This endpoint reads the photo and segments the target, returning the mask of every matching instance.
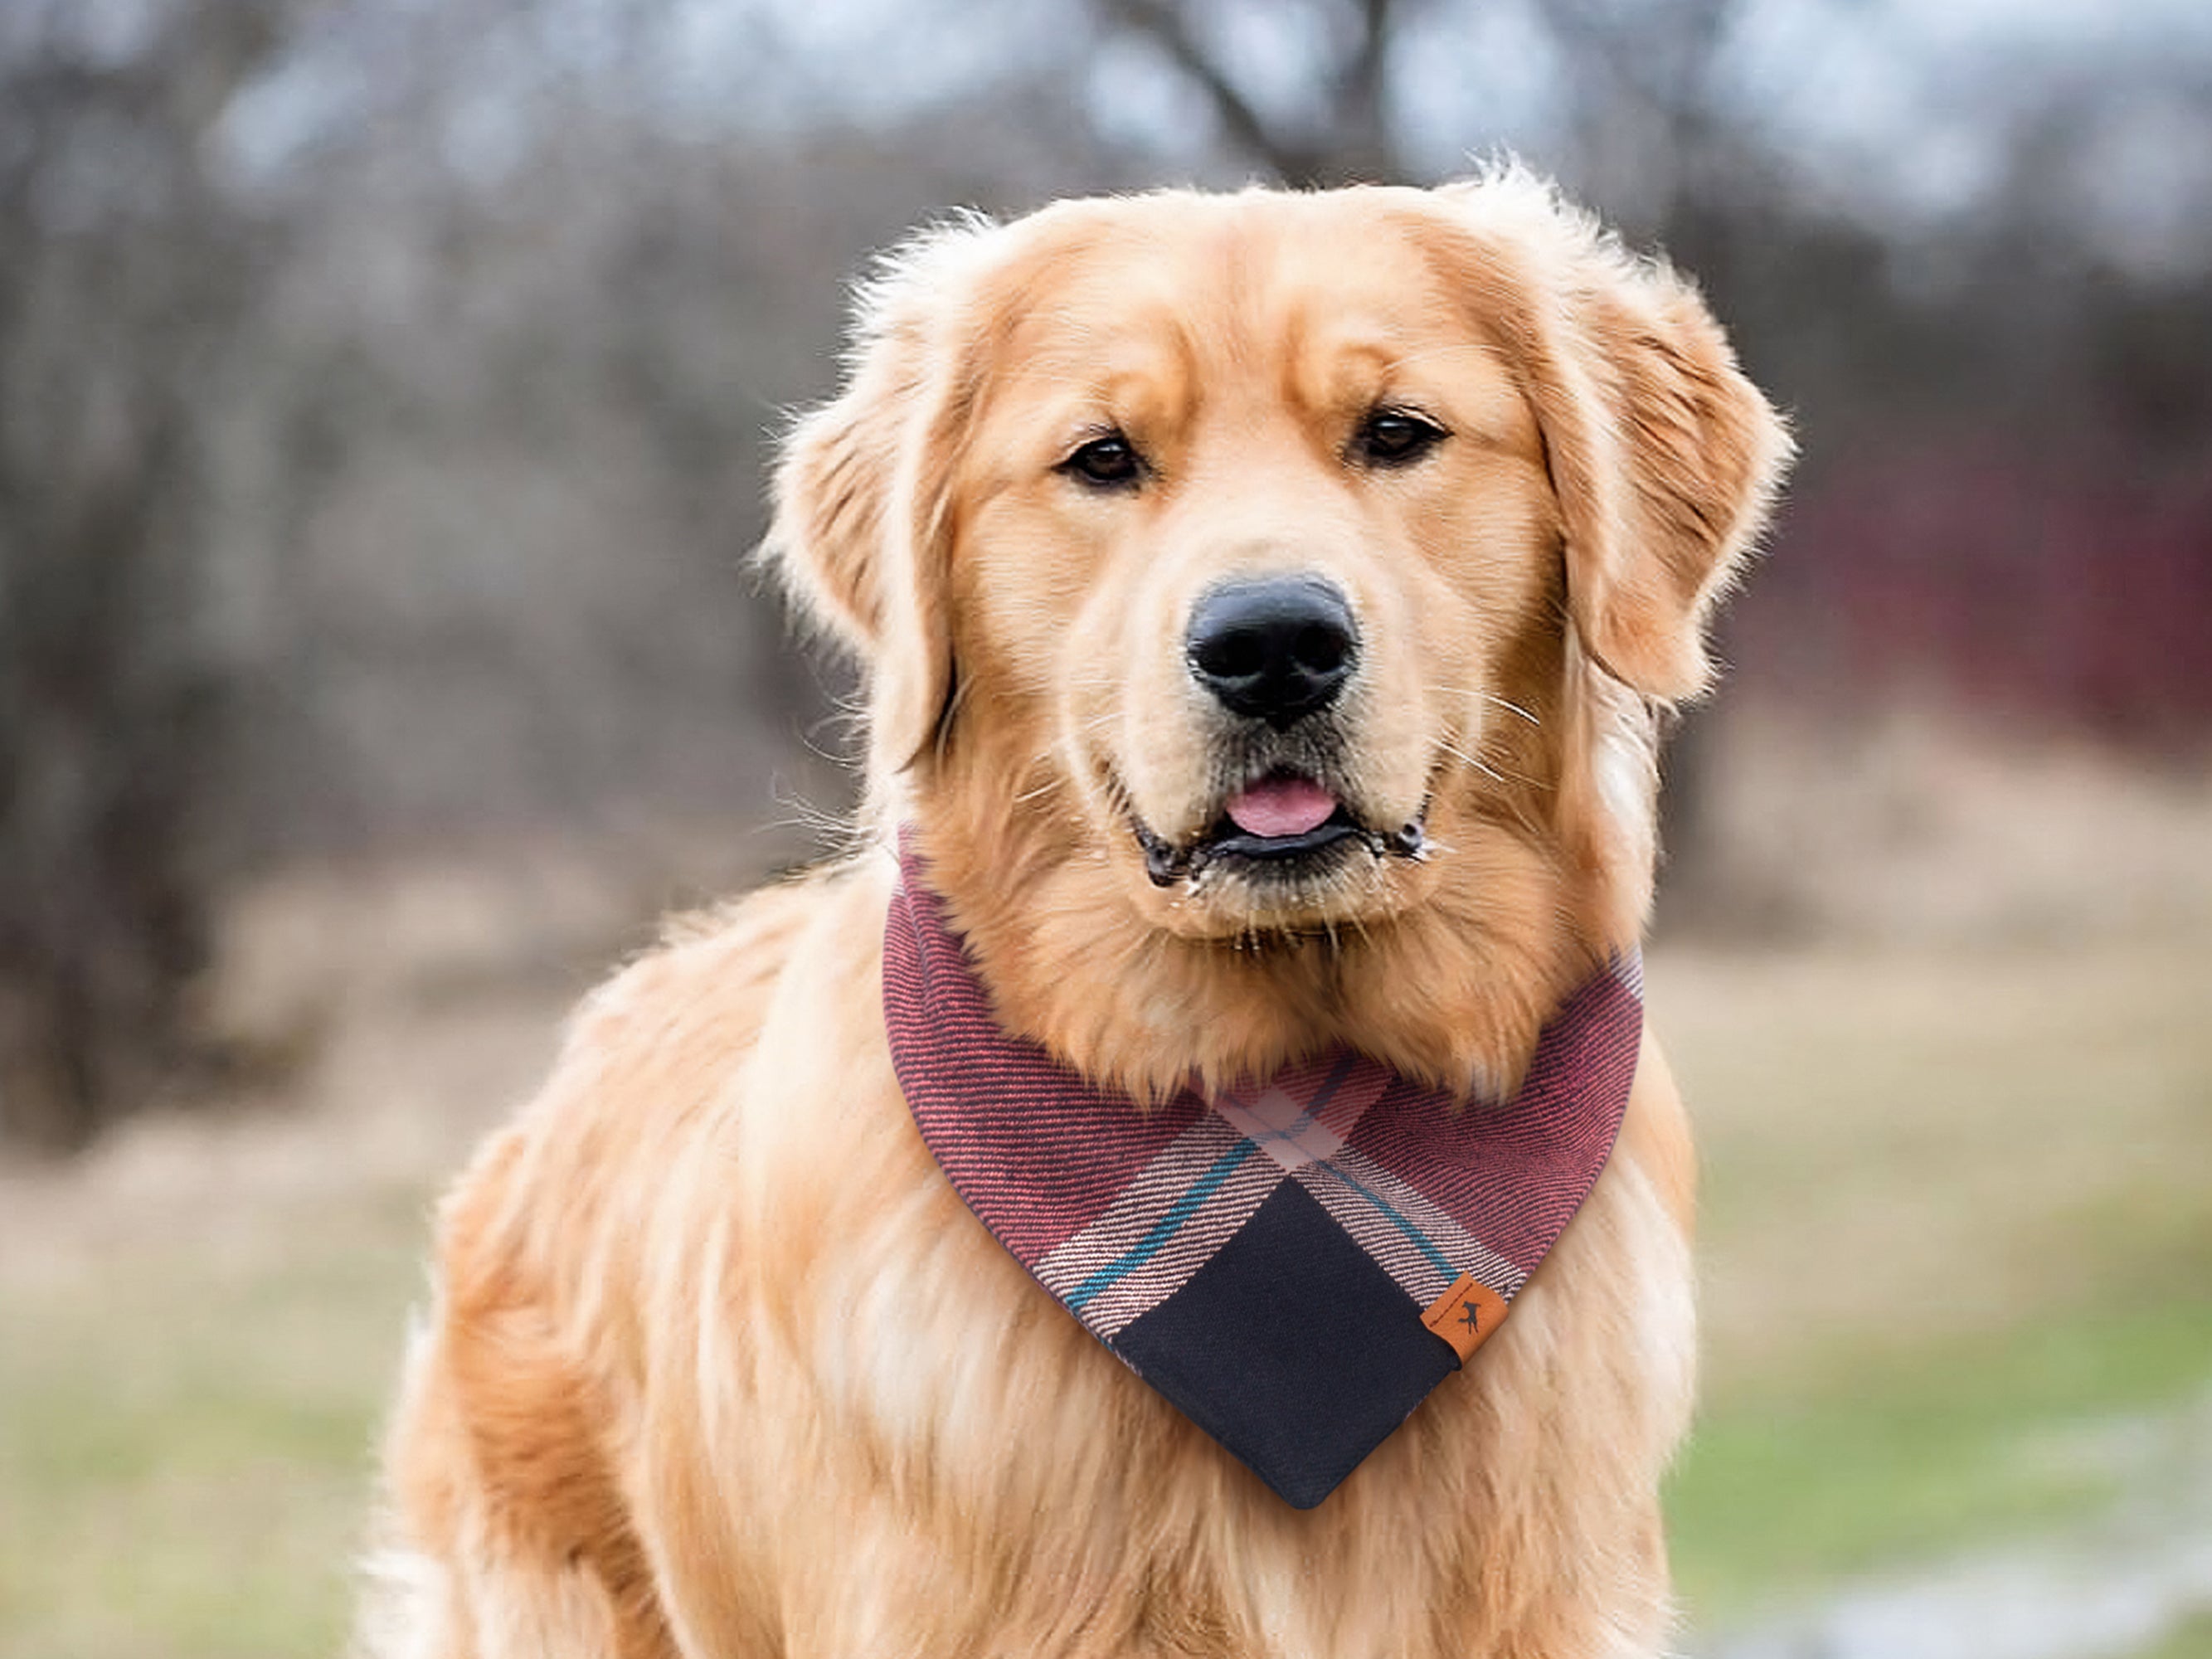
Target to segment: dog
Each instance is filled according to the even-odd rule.
[[[1688,283],[1622,248],[1543,182],[1510,167],[1444,188],[1160,194],[1062,203],[1003,225],[972,219],[922,234],[863,286],[847,384],[788,434],[764,555],[866,671],[865,793],[850,855],[672,928],[578,1011],[543,1096],[485,1146],[442,1207],[434,1304],[413,1342],[386,1451],[387,1517],[362,1624],[368,1651],[415,1658],[1190,1655],[1624,1658],[1660,1652],[1673,1617],[1657,1487],[1692,1400],[1692,1155],[1680,1102],[1649,1032],[1628,1036],[1634,1080],[1610,1157],[1498,1334],[1313,1507],[1294,1507],[1071,1316],[963,1203],[909,1111],[886,1034],[886,925],[921,872],[998,1029],[1141,1123],[1176,1099],[1227,1092],[1338,1045],[1475,1115],[1514,1095],[1562,1003],[1637,945],[1652,893],[1656,714],[1707,684],[1706,613],[1757,539],[1791,446]]]

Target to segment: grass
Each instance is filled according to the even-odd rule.
[[[0,1294],[0,1654],[9,1659],[88,1659],[143,1656],[240,1659],[337,1650],[345,1615],[349,1565],[359,1547],[374,1423],[393,1371],[405,1305],[420,1282],[416,1243],[391,1204],[366,1201],[292,1220],[301,1242],[232,1257],[187,1240],[173,1249],[143,1242],[102,1259],[95,1270]]]
[[[1708,1413],[1669,1488],[1669,1510],[1678,1577],[1688,1603],[1707,1620],[1729,1621],[1838,1577],[1901,1564],[1937,1560],[1965,1546],[2103,1510],[2122,1496],[2132,1471],[2112,1459],[2065,1454],[2086,1427],[2130,1415],[2160,1413],[2192,1405],[2212,1384],[2212,1290],[2203,1296],[2100,1311],[1895,1356],[1814,1390],[1731,1400]]]
[[[1655,960],[1652,997],[1697,1119],[1706,1163],[1699,1252],[1706,1267],[1707,1367],[1702,1418],[1669,1489],[1670,1525],[1680,1584],[1698,1623],[1728,1625],[1851,1575],[1921,1566],[1972,1545],[2082,1519],[2112,1504],[2136,1471],[2063,1449],[2113,1419],[2176,1411],[2212,1392],[2212,964],[2203,950],[2109,947],[2087,951],[1888,957],[1835,950],[1782,957],[1679,956]]]
[[[1775,955],[1655,954],[1653,1004],[1698,1121],[1706,1164],[1701,1257],[1708,1264],[1706,1406],[1669,1495],[1679,1572],[1698,1621],[1724,1624],[1855,1574],[1930,1562],[1954,1550],[2074,1517],[2111,1501],[2130,1468],[2080,1449],[2101,1424],[2202,1399],[2212,1384],[2212,975],[2203,954],[2115,948],[1965,957],[1815,950]],[[152,1190],[94,1171],[0,1192],[0,1659],[246,1659],[336,1651],[346,1622],[348,1565],[363,1534],[372,1443],[419,1278],[425,1196],[456,1155],[434,1135],[412,1169],[353,1173],[343,1139],[301,1154],[312,1181],[239,1176],[223,1158],[185,1153]],[[461,1087],[491,1098],[541,1063],[556,1007],[539,1030]],[[361,1045],[363,1097],[390,1092],[394,1056],[428,1052],[404,1034]],[[2212,1659],[2212,1623],[2199,1620],[2142,1659]],[[412,1090],[433,1110],[439,1093],[426,1073]]]
[[[2140,1656],[2140,1659],[2212,1659],[2212,1611],[2192,1618],[2154,1647]]]

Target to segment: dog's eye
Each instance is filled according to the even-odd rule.
[[[1371,410],[1361,424],[1352,446],[1353,459],[1368,465],[1386,467],[1401,466],[1414,462],[1448,435],[1444,429],[1428,419],[1403,410],[1386,407]]]
[[[1135,485],[1143,472],[1143,459],[1125,435],[1115,430],[1086,441],[1073,451],[1054,469],[1084,484],[1103,489],[1124,489]]]

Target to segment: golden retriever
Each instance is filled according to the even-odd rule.
[[[840,862],[675,927],[581,1007],[544,1096],[486,1146],[443,1208],[436,1303],[415,1343],[388,1447],[389,1515],[362,1628],[372,1652],[428,1659],[1211,1655],[1620,1656],[1658,1652],[1672,1617],[1657,1488],[1692,1395],[1691,1155],[1679,1101],[1650,1036],[1612,1159],[1498,1335],[1316,1509],[1293,1510],[1088,1335],[967,1212],[916,1133],[888,1054],[879,986],[901,827],[926,861],[1002,1024],[1141,1109],[1195,1079],[1214,1087],[1340,1043],[1460,1092],[1510,1091],[1562,996],[1639,937],[1652,885],[1654,709],[1705,684],[1704,613],[1758,532],[1790,445],[1689,285],[1623,251],[1542,184],[1510,169],[1454,187],[1075,200],[1002,226],[966,222],[918,239],[865,289],[848,385],[789,438],[768,550],[807,610],[865,659],[868,743],[860,849]],[[1201,616],[1224,593],[1287,596],[1301,633],[1279,663],[1212,645]]]

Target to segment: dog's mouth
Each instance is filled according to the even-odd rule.
[[[1131,821],[1152,882],[1161,888],[1195,878],[1218,867],[1259,879],[1293,879],[1318,873],[1362,848],[1378,860],[1390,857],[1420,859],[1425,852],[1425,809],[1412,821],[1388,830],[1366,823],[1335,790],[1309,776],[1278,769],[1228,794],[1212,824],[1198,836],[1180,844],[1169,842],[1133,816]]]

